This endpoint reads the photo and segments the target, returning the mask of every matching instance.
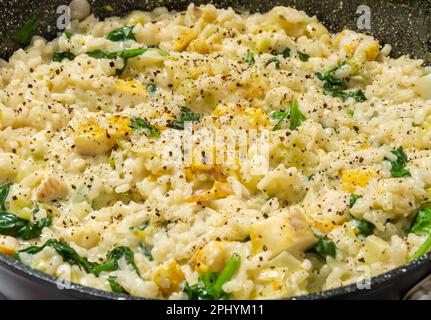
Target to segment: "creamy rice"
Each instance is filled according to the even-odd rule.
[[[22,262],[57,277],[104,290],[113,291],[109,278],[126,292],[139,297],[182,299],[191,297],[183,287],[196,285],[199,276],[208,272],[220,273],[235,253],[241,259],[222,289],[232,299],[254,299],[293,296],[326,290],[366,279],[407,263],[428,236],[425,232],[410,232],[417,211],[427,207],[431,182],[431,98],[431,74],[421,61],[404,56],[397,59],[388,57],[390,49],[369,36],[345,30],[334,36],[314,18],[292,8],[277,7],[265,14],[237,14],[231,9],[190,5],[186,12],[170,12],[161,7],[151,12],[133,12],[123,18],[111,18],[101,21],[91,15],[82,21],[74,20],[70,31],[49,42],[36,36],[28,48],[15,52],[8,62],[0,60],[0,181],[12,183],[4,206],[6,211],[31,223],[53,219],[35,238],[8,234],[0,235],[0,252],[11,255],[30,246],[41,246],[51,239],[61,240],[91,262],[103,263],[112,249],[123,246],[133,251],[135,268],[123,255],[115,268],[97,274],[66,260],[51,245],[34,254],[24,253],[17,255]],[[245,159],[214,161],[216,149],[203,138],[206,129],[237,133],[266,133],[268,139],[248,141]],[[125,26],[133,27],[133,37],[120,42],[107,39],[109,33]],[[187,138],[179,120],[184,113],[194,112],[193,138]],[[342,91],[323,90],[329,78],[342,81]],[[140,55],[126,59],[118,51],[150,47]],[[254,173],[251,164],[257,159],[268,160],[268,168]],[[95,58],[95,50],[115,55]],[[404,152],[408,159],[395,169]],[[184,142],[191,142],[192,149],[184,150]],[[259,148],[267,151],[260,159]],[[61,60],[65,52],[72,54]]]

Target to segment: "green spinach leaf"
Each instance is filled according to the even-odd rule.
[[[0,210],[2,211],[6,211],[5,202],[8,196],[10,189],[10,188],[12,185],[12,183],[6,183],[0,186]]]
[[[150,225],[150,220],[147,221],[140,225],[135,227],[130,227],[131,229],[143,231]]]
[[[291,104],[289,113],[290,121],[290,129],[293,130],[297,129],[306,119],[299,109],[298,104],[294,99]]]
[[[0,234],[4,235],[11,236],[25,240],[30,240],[39,237],[42,231],[45,227],[49,227],[52,223],[51,218],[45,218],[34,224],[29,222],[30,221],[17,217],[16,215],[5,212],[0,212]]]
[[[129,40],[136,40],[134,35],[133,32],[133,26],[125,26],[127,27],[122,27],[114,30],[107,35],[106,37],[107,39],[115,42]]]
[[[291,49],[289,48],[285,48],[282,53],[283,57],[285,58],[289,58],[291,54]]]
[[[344,61],[334,68],[322,73],[319,72],[315,73],[316,77],[320,80],[324,82],[323,90],[324,88],[324,94],[340,98],[344,101],[351,97],[358,102],[362,102],[366,100],[365,96],[361,90],[352,91],[348,91],[344,90],[344,86],[345,78],[335,78],[334,75],[335,72],[345,66],[348,62]]]
[[[307,62],[309,60],[310,56],[308,54],[301,52],[298,51],[298,55],[300,60],[304,62]]]
[[[431,233],[428,237],[415,253],[412,256],[409,261],[412,261],[417,259],[424,255],[428,252],[431,247]]]
[[[148,120],[139,118],[132,118],[132,127],[133,131],[141,130],[141,129],[145,131],[146,134],[150,137],[160,137],[160,130],[149,122]]]
[[[416,233],[425,233],[429,234],[428,238],[424,242],[419,248],[412,256],[409,261],[412,261],[419,258],[427,253],[431,247],[431,208],[422,208],[418,213],[415,218],[412,224],[410,231]]]
[[[420,233],[422,232],[431,234],[431,208],[423,208],[421,209],[420,209],[413,222],[410,231],[416,233]]]
[[[76,265],[83,268],[87,273],[92,273],[94,268],[98,264],[89,261],[85,258],[81,257],[70,245],[65,242],[53,239],[50,239],[43,245],[39,247],[33,246],[27,248],[19,251],[14,256],[19,260],[20,260],[19,254],[26,253],[32,255],[36,254],[42,251],[45,247],[50,247],[53,249],[63,258],[64,262],[68,263],[71,265]]]
[[[352,207],[353,207],[353,206],[356,202],[357,200],[361,198],[361,196],[360,195],[352,194],[351,195],[349,201],[349,206]]]
[[[31,246],[17,252],[14,256],[19,260],[20,258],[20,254],[25,253],[32,255],[36,254],[42,251],[44,248],[49,247],[53,248],[63,259],[67,263],[71,265],[76,265],[84,269],[88,273],[93,274],[98,277],[103,272],[110,272],[118,270],[119,266],[118,261],[124,257],[125,261],[132,266],[138,275],[141,275],[135,264],[133,251],[129,248],[123,246],[115,248],[108,253],[105,262],[100,264],[90,261],[86,258],[81,256],[67,243],[63,241],[51,239],[41,246]]]
[[[254,64],[255,62],[254,53],[250,50],[248,50],[247,54],[246,61],[250,66]]]
[[[391,160],[387,158],[384,159],[388,161],[391,163],[391,167],[390,172],[392,177],[410,177],[411,175],[410,170],[406,169],[406,165],[408,161],[407,155],[403,151],[402,147],[390,151],[392,152],[391,153],[395,155],[396,159],[395,160]]]
[[[151,252],[152,249],[148,246],[147,246],[142,243],[141,242],[140,247],[144,256],[150,261],[154,261],[154,258]]]
[[[117,282],[117,277],[111,276],[108,277],[108,282],[110,286],[112,292],[117,293],[127,294],[127,293],[123,287]]]
[[[73,34],[73,33],[69,31],[66,31],[64,32],[67,39],[70,40],[72,38]]]
[[[297,101],[296,102],[295,100],[290,103],[288,111],[281,111],[275,112],[271,114],[271,118],[275,120],[278,120],[278,123],[274,126],[273,130],[279,130],[282,128],[283,124],[286,120],[287,119],[289,119],[289,128],[290,130],[294,130],[298,128],[306,119],[306,117],[302,113],[299,108]]]
[[[372,223],[362,219],[357,218],[351,215],[351,219],[354,223],[359,232],[359,235],[365,237],[366,237],[372,234],[375,228],[375,225]]]
[[[132,250],[127,247],[121,246],[113,249],[107,255],[107,261],[101,264],[97,265],[93,268],[93,272],[97,277],[103,272],[110,272],[115,271],[119,269],[119,265],[118,263],[120,259],[124,257],[127,263],[131,265],[137,274],[140,275],[140,273],[134,261],[134,254]]]
[[[76,56],[73,53],[65,51],[55,51],[53,55],[53,56],[52,60],[56,62],[60,62],[64,60],[65,59],[72,61],[74,60]]]
[[[202,118],[202,114],[193,112],[193,111],[188,108],[184,106],[180,106],[180,114],[176,120],[170,122],[167,126],[174,129],[180,130],[184,130],[184,126],[186,122],[198,122]]]
[[[149,47],[144,47],[132,49],[120,50],[122,51],[105,52],[99,49],[87,52],[85,53],[93,58],[100,59],[113,59],[118,57],[123,58],[123,67],[116,70],[116,75],[118,76],[122,75],[128,64],[128,59],[133,58],[139,56],[143,54],[149,50],[158,50],[160,54],[164,56],[169,55],[166,51],[162,50],[157,47],[153,46],[147,46]]]
[[[86,54],[94,58],[99,59],[108,58],[106,53],[103,51],[99,49],[97,49],[92,51],[86,52]]]
[[[352,215],[350,215],[351,220],[353,221],[355,225],[359,232],[360,237],[361,236],[366,237],[372,234],[375,228],[374,224],[365,220],[357,218]],[[353,207],[357,200],[361,198],[361,195],[351,194],[349,201],[349,207]]]
[[[280,62],[277,57],[273,57],[269,59],[265,64],[265,66],[267,66],[271,64],[272,63],[276,64],[275,65],[276,69],[280,69]]]
[[[239,266],[241,258],[238,254],[234,253],[230,258],[226,264],[225,268],[219,273],[208,272],[201,275],[198,280],[198,283],[191,286],[187,281],[183,291],[187,294],[189,300],[212,300],[229,299],[229,295],[223,291],[222,287],[226,282],[230,281],[233,275],[236,271]]]
[[[23,46],[27,46],[31,41],[34,35],[37,18],[34,15],[33,17],[26,21],[22,27],[13,34],[12,39],[17,43]]]
[[[157,86],[154,84],[148,84],[147,87],[148,92],[151,94],[152,94],[156,93],[157,89]]]
[[[34,224],[27,220],[21,218],[11,213],[7,212],[5,206],[5,202],[10,190],[11,183],[7,183],[0,186],[0,234],[14,237],[19,238],[25,240],[30,240],[39,237],[43,229],[44,228],[50,226],[52,222],[51,218],[45,218]]]
[[[331,240],[325,237],[319,236],[317,236],[318,241],[314,247],[309,251],[316,254],[322,258],[325,259],[329,256],[334,257],[336,256],[336,247],[335,243]]]

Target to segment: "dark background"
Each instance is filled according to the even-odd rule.
[[[431,65],[431,0],[394,0],[390,1],[378,0],[272,0],[222,0],[218,1],[160,0],[89,0],[94,14],[101,18],[114,15],[122,15],[131,10],[137,9],[150,10],[159,6],[166,6],[170,9],[184,10],[191,1],[196,4],[205,3],[212,3],[219,7],[232,7],[238,11],[247,10],[265,12],[277,5],[289,5],[305,11],[310,15],[315,15],[333,32],[337,32],[346,27],[353,30],[357,30],[356,23],[358,16],[355,11],[359,5],[364,4],[371,8],[372,24],[370,33],[383,43],[390,43],[393,47],[393,56],[409,54],[414,57],[423,59]],[[6,58],[19,47],[9,39],[12,33],[33,15],[38,16],[37,33],[48,38],[55,37],[57,30],[55,28],[57,16],[55,12],[59,5],[69,4],[70,0],[0,0],[0,57]],[[105,10],[107,5],[113,7],[112,11]]]

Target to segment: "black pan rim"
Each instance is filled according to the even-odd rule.
[[[44,272],[32,268],[15,259],[0,253],[0,266],[5,267],[11,271],[32,281],[37,281],[42,284],[54,287],[57,286],[58,278]],[[62,290],[65,294],[72,297],[76,297],[76,294],[81,295],[87,295],[87,298],[92,299],[127,300],[163,300],[159,299],[143,298],[131,296],[132,295],[114,293],[99,289],[93,288],[79,284],[72,283],[70,287]],[[408,274],[431,260],[431,251],[425,255],[413,261],[395,268],[377,276],[371,278],[371,287],[385,285],[399,277],[404,276],[408,276]],[[309,300],[336,299],[339,297],[359,292],[360,290],[356,284],[354,283],[348,285],[316,293],[277,299],[275,300]]]

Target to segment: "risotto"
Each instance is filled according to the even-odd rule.
[[[191,4],[185,12],[170,12],[163,7],[150,12],[135,11],[124,17],[100,21],[92,15],[72,22],[69,29],[51,42],[35,36],[27,48],[16,51],[8,62],[0,59],[0,252],[58,278],[94,288],[141,297],[175,299],[254,299],[286,297],[318,292],[356,282],[360,286],[367,279],[404,264],[426,253],[431,244],[431,70],[410,57],[389,58],[390,46],[382,46],[373,37],[347,30],[332,35],[318,20],[292,8],[278,6],[264,14],[237,13],[231,9],[216,9],[213,5],[196,6]]]

